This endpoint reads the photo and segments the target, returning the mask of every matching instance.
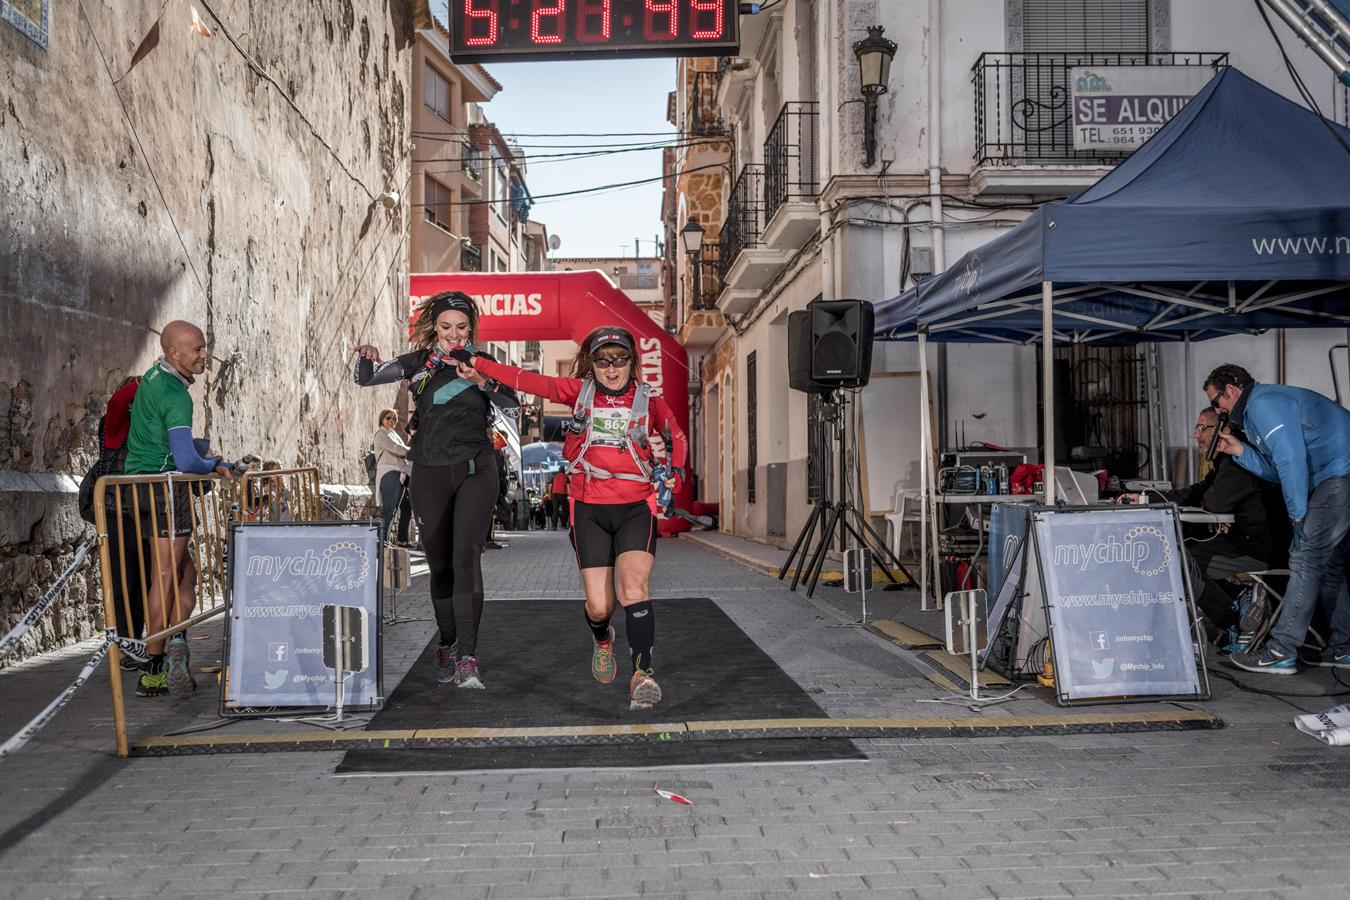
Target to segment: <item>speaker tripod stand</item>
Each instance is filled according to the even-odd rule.
[[[837,461],[834,472],[827,473],[822,485],[822,498],[814,506],[777,576],[782,581],[796,561],[796,566],[789,589],[795,591],[805,575],[808,597],[813,596],[827,553],[836,538],[852,537],[856,547],[869,549],[883,573],[895,588],[915,585],[914,579],[896,555],[849,499],[849,477],[845,395],[836,391],[822,396],[823,419],[833,427],[833,440]],[[906,578],[904,585],[895,576],[892,566]],[[839,480],[836,494],[835,479]]]

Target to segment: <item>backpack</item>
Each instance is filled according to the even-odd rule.
[[[375,484],[378,462],[377,456],[372,446],[362,457],[362,462],[368,483],[373,486]]]
[[[614,473],[602,469],[585,459],[585,454],[594,440],[593,418],[596,383],[592,378],[586,378],[574,406],[574,420],[586,422],[583,433],[569,435],[564,447],[564,457],[569,461],[564,471],[569,475],[583,472],[586,477],[612,478],[645,482],[651,479],[652,465],[640,450],[650,454],[647,432],[649,415],[648,410],[652,389],[649,384],[639,381],[636,388],[623,443],[642,474]]]
[[[115,447],[108,447],[105,442],[106,432],[106,414],[100,417],[97,433],[99,456],[81,479],[78,492],[78,504],[80,517],[91,524],[95,524],[94,505],[94,491],[97,481],[105,475],[117,475],[123,472],[127,449],[127,439],[125,435]],[[138,389],[140,379],[134,383]],[[132,396],[134,402],[134,390]]]

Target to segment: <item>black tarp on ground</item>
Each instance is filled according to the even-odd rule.
[[[434,681],[433,672],[437,642],[434,638],[369,726],[371,730],[450,728],[510,728],[818,717],[826,715],[815,702],[709,598],[655,600],[657,633],[654,669],[665,698],[653,711],[629,711],[626,687],[631,672],[621,610],[613,617],[620,668],[614,684],[598,685],[589,674],[591,643],[580,600],[539,599],[490,602],[485,610],[479,649],[481,672],[487,691],[464,690]],[[350,751],[338,768],[338,773],[379,773],[517,768],[690,765],[761,761],[804,761],[865,758],[849,740],[834,738],[748,738],[735,740],[642,741],[603,745],[540,741],[538,746],[475,749]]]

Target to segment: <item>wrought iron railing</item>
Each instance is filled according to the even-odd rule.
[[[721,291],[722,282],[719,261],[719,244],[706,240],[702,245],[691,273],[691,280],[693,287],[690,298],[690,310],[717,310],[717,298]]]
[[[785,103],[770,131],[764,146],[764,163],[765,221],[771,220],[779,206],[788,200],[814,199],[819,191],[817,161],[818,135],[818,104],[814,102],[793,101]]]
[[[716,99],[719,77],[719,73],[714,71],[694,71],[692,75],[684,124],[686,133],[691,136],[699,137],[724,135],[726,130]]]
[[[758,246],[761,241],[764,222],[764,166],[755,164],[747,164],[741,171],[732,188],[728,202],[727,213],[719,238],[718,274],[721,281],[725,282],[727,274],[742,250]]]
[[[1083,66],[1202,66],[1217,70],[1228,66],[1228,53],[1216,52],[1131,53],[981,53],[972,70],[975,102],[976,165],[1061,164],[1112,165],[1129,155],[1128,151],[1074,150],[1070,99],[1069,70]]]
[[[481,149],[466,141],[462,146],[464,172],[470,177],[477,181],[482,182],[483,153]]]

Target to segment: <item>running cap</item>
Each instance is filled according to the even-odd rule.
[[[614,330],[607,330],[597,335],[591,340],[588,353],[592,355],[605,345],[610,344],[616,344],[634,353],[632,339],[625,332]]]

